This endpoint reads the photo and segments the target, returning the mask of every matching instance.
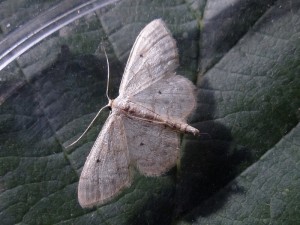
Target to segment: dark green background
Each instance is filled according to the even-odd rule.
[[[300,129],[299,125],[300,111],[300,5],[298,0],[284,1],[249,1],[154,0],[123,0],[118,4],[103,8],[72,23],[47,38],[24,54],[0,72],[0,224],[211,224],[300,224]],[[91,130],[76,147],[69,149],[63,148],[84,130],[100,107],[108,103],[105,96],[106,76],[106,61],[100,46],[104,44],[110,61],[111,74],[110,95],[116,97],[121,76],[134,40],[144,25],[156,18],[163,18],[177,41],[180,55],[180,67],[177,73],[187,77],[197,85],[197,109],[190,119],[190,123],[204,132],[201,137],[184,136],[182,143],[182,157],[177,167],[161,177],[147,178],[136,173],[132,186],[106,205],[84,211],[77,202],[77,182],[86,157],[108,114],[103,113]],[[12,32],[20,30],[25,22],[38,21],[39,14],[56,5],[59,1],[2,1],[0,3],[0,41]]]

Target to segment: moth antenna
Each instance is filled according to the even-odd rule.
[[[101,47],[104,52],[106,58],[107,66],[107,80],[106,91],[106,95],[109,101],[109,104],[101,108],[91,122],[84,132],[72,143],[69,145],[65,147],[68,148],[76,144],[87,132],[91,127],[92,125],[100,114],[103,109],[109,107],[111,107],[111,103],[112,101],[108,94],[108,90],[110,81],[110,69],[109,62],[106,51],[104,46],[101,46]]]
[[[106,91],[106,95],[108,99],[109,101],[110,99],[110,98],[108,94],[108,90],[110,81],[110,69],[109,62],[106,51],[104,46],[101,46],[101,47],[104,52],[106,58],[107,66],[107,82]]]
[[[110,106],[109,104],[105,106],[100,109],[89,125],[85,130],[79,137],[80,138],[77,138],[74,142],[67,146],[65,147],[68,148],[76,144],[87,132],[95,121],[96,119],[100,114],[102,110]]]

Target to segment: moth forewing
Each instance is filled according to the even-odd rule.
[[[120,96],[124,96],[133,95],[140,92],[147,87],[168,74],[174,73],[179,64],[178,52],[175,41],[171,35],[165,24],[161,19],[157,19],[148,24],[139,34],[133,46],[126,66],[124,72],[120,86],[119,92]]]
[[[82,170],[78,187],[78,196],[79,202],[82,207],[92,207],[96,205],[102,204],[108,201],[123,189],[131,184],[131,176],[129,168],[130,159],[126,141],[125,131],[122,120],[122,116],[115,113],[112,113],[108,118],[94,144]]]

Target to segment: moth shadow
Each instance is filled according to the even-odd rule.
[[[229,129],[222,124],[214,120],[213,117],[215,110],[215,97],[207,80],[204,79],[198,90],[197,96],[198,102],[196,111],[190,123],[204,133],[201,137],[187,136],[183,141],[183,147],[184,151],[181,158],[180,166],[170,171],[166,175],[174,178],[175,186],[161,191],[159,195],[155,195],[145,204],[141,207],[135,215],[130,224],[173,224],[174,221],[183,220],[191,222],[199,217],[204,217],[213,213],[222,207],[230,195],[235,194],[241,194],[245,191],[235,183],[230,183],[243,169],[244,163],[251,158],[250,150],[236,145]],[[213,196],[218,196],[218,201],[206,201]]]
[[[196,112],[192,121],[203,121],[192,124],[206,134],[199,138],[188,137],[184,142],[184,151],[181,161],[181,165],[177,182],[177,187],[175,199],[176,204],[174,213],[176,218],[181,217],[188,214],[191,221],[196,217],[208,215],[220,209],[229,195],[242,192],[236,185],[232,188],[226,186],[242,169],[243,163],[249,159],[251,155],[248,149],[235,145],[231,131],[222,124],[213,119],[215,108],[214,92],[212,92],[208,81],[204,79],[198,90],[198,104]],[[222,188],[222,194],[215,204],[209,206],[204,204],[206,200],[218,193]],[[202,208],[205,205],[205,210],[197,210],[197,208]]]

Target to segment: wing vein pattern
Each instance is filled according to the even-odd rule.
[[[96,141],[93,146],[84,166],[80,177],[78,189],[78,197],[80,205],[84,207],[90,207],[96,204],[104,203],[117,194],[124,188],[131,184],[131,176],[129,167],[130,163],[129,154],[127,146],[125,131],[122,120],[122,116],[112,113],[107,120],[102,129]]]

